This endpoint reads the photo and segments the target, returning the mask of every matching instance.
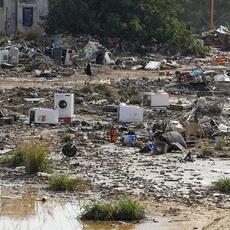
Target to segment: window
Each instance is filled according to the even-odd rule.
[[[0,0],[0,6],[2,9],[3,5],[3,0]]]
[[[27,26],[29,27],[33,25],[33,7],[24,7],[23,10],[23,26]]]

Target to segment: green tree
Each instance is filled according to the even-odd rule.
[[[179,3],[183,6],[184,10],[182,14],[181,15],[181,19],[186,21],[186,22],[190,24],[195,32],[199,32],[203,30],[208,30],[210,27],[210,16],[211,0],[178,0],[178,4]],[[230,23],[230,1],[222,0],[215,0],[215,13],[214,17],[215,19],[215,23],[217,27],[220,25],[229,25]]]
[[[191,32],[183,22],[179,20],[183,9],[177,0],[108,0],[104,1],[98,0],[50,0],[50,13],[47,19],[46,26],[48,32],[69,32],[73,34],[85,34],[98,35],[102,37],[119,37],[130,42],[142,44],[150,44],[156,40],[159,44],[168,42],[176,44],[175,48],[178,48],[180,52],[187,51],[194,43],[194,38]]]

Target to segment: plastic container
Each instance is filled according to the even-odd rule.
[[[132,144],[136,142],[137,140],[137,136],[135,135],[124,135],[122,138],[122,143],[125,144]]]
[[[154,147],[154,144],[152,143],[148,143],[146,146],[149,152],[153,151]]]

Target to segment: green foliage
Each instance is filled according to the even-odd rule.
[[[67,142],[71,141],[71,136],[67,134],[63,136],[62,141],[63,142]]]
[[[103,203],[105,204],[98,203],[94,203],[85,207],[84,211],[81,216],[81,219],[85,220],[102,221],[130,221],[139,220],[144,218],[144,208],[136,201],[129,199],[124,199],[119,202],[114,204],[112,203]]]
[[[60,0],[50,0],[50,6],[49,15],[44,26],[48,32],[69,32],[73,34],[85,34],[98,35],[101,37],[119,37],[124,40],[128,41],[134,45],[137,50],[141,44],[152,45],[156,43],[161,44],[168,42],[175,45],[176,52],[180,51],[184,52],[186,51],[198,53],[201,51],[199,46],[193,44],[195,40],[189,28],[184,23],[178,19],[182,12],[182,6],[175,0],[109,0],[105,1],[97,0],[68,0],[64,1]]]
[[[39,143],[32,142],[30,143],[25,143],[20,146],[13,152],[8,156],[4,157],[0,159],[0,164],[5,166],[12,167],[25,166],[25,168],[26,172],[30,173],[43,172],[50,172],[52,171],[52,167],[51,163],[48,159],[48,148],[46,145]]]
[[[210,6],[211,0],[178,0],[178,3],[182,5],[184,9],[185,10],[181,13],[180,18],[186,22],[191,25],[191,27],[194,31],[199,33],[202,30],[208,30],[210,27]],[[230,7],[230,1],[222,0],[215,0],[215,13],[214,17],[216,26],[223,25],[229,25],[230,21],[230,15],[229,11]]]
[[[114,217],[115,209],[113,205],[109,203],[103,204],[98,203],[94,203],[94,204],[85,207],[84,213],[82,214],[81,219],[86,220],[104,221],[110,221],[114,220]]]
[[[40,27],[33,27],[32,29],[25,33],[25,40],[29,41],[33,41],[38,42],[40,39],[41,41],[42,36],[42,32],[43,33]]]
[[[132,221],[142,219],[144,216],[144,210],[142,206],[136,201],[128,199],[124,199],[126,200],[121,200],[116,207],[115,211],[116,211],[115,215],[115,219],[117,220],[121,220]]]
[[[214,153],[214,149],[207,143],[205,143],[201,146],[202,156],[212,156]]]
[[[32,143],[28,143],[24,144],[20,147],[20,151],[24,154],[25,160],[25,164],[26,172],[31,173],[43,172],[47,172],[48,173],[52,171],[52,165],[49,159],[48,158],[48,146],[45,145],[45,144],[33,142]]]
[[[0,160],[0,165],[14,168],[17,167],[25,165],[25,159],[24,154],[20,151],[13,151],[15,152],[11,152],[13,153],[7,156],[2,157]]]
[[[212,183],[211,190],[215,190],[220,192],[230,194],[230,178],[223,178],[225,179],[220,179],[217,181]]]
[[[226,138],[222,136],[221,138],[220,136],[220,140],[218,141],[220,141],[218,146],[216,146],[216,149],[219,150],[224,150],[224,147],[227,146],[227,142]]]
[[[72,191],[76,190],[82,192],[83,192],[89,189],[89,186],[87,182],[79,178],[75,179],[72,179],[64,175],[61,175],[57,176],[53,176],[49,178],[49,188],[54,191]]]

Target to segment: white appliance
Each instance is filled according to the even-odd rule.
[[[9,53],[10,64],[17,65],[19,62],[19,49],[17,47],[11,46]]]
[[[4,64],[9,62],[9,50],[0,50],[0,64]]]
[[[142,122],[143,122],[144,114],[144,110],[143,108],[138,106],[129,105],[121,104],[118,111],[118,118],[119,122],[125,123]]]
[[[150,93],[152,92],[146,92],[145,94],[144,92],[143,99],[143,103],[145,106],[158,107],[166,107],[170,105],[169,96],[169,94],[164,92]]]
[[[51,124],[55,125],[59,123],[59,112],[58,110],[43,108],[34,108],[30,110],[29,115],[29,124],[33,123],[36,124]]]
[[[65,60],[64,64],[67,65],[72,65],[73,63],[72,62],[73,50],[69,49],[66,50]]]
[[[54,96],[54,109],[58,109],[59,113],[59,118],[73,118],[74,116],[74,94],[64,93],[55,93]]]

